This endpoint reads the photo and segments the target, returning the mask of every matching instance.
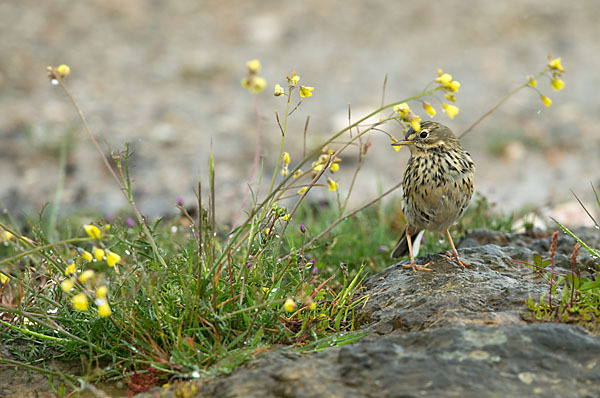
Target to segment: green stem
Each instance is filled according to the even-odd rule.
[[[94,240],[93,238],[89,237],[85,238],[73,238],[60,241],[43,245],[27,251],[22,252],[12,257],[0,260],[0,265],[12,262],[24,257],[40,252],[43,250],[55,247],[72,243],[83,242]]]
[[[289,110],[291,99],[291,95],[293,91],[293,88],[290,88],[286,104],[286,109],[283,122],[282,131],[282,136],[280,141],[280,145],[279,152],[276,165],[269,190],[269,194],[273,193],[273,188],[275,184],[276,178],[279,171],[279,167],[281,162],[283,151],[288,118],[289,116]]]
[[[524,88],[529,87],[529,82],[521,85],[511,91],[506,95],[491,108],[486,112],[482,115],[457,137],[460,139],[472,130],[480,123],[486,118],[494,112],[511,97]],[[548,71],[545,69],[533,77],[533,79],[536,79],[543,75]]]
[[[103,161],[105,165],[123,192],[125,189],[124,182],[121,181],[111,166],[109,161],[103,152],[89,126],[83,112],[76,101],[68,88],[60,77],[56,76],[56,79],[67,96],[77,113],[89,137]],[[139,222],[146,236],[150,243],[154,253],[161,264],[166,268],[167,266],[161,255],[149,229],[146,225],[142,216],[133,199],[132,193],[129,189],[125,194],[125,195],[134,211]]]
[[[2,320],[0,320],[0,324],[4,325],[10,328],[18,331],[24,334],[28,335],[45,340],[55,341],[58,342],[65,343],[69,341],[69,340],[52,336],[50,336],[39,333],[23,328],[16,326]]]

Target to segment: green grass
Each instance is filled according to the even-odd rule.
[[[566,234],[574,238],[576,242],[571,257],[571,270],[567,273],[562,273],[555,271],[555,257],[558,238],[558,231],[553,234],[550,246],[549,257],[545,259],[538,253],[534,254],[531,262],[520,262],[530,267],[544,280],[548,283],[548,293],[541,296],[538,301],[528,298],[526,304],[535,319],[539,321],[553,322],[576,323],[595,333],[599,332],[598,322],[600,318],[600,276],[597,268],[595,278],[582,276],[580,271],[576,269],[576,263],[580,248],[585,250],[597,261],[600,257],[600,251],[593,248],[581,239],[565,226],[559,222],[555,220],[559,228]],[[574,195],[593,222],[596,229],[600,229],[600,224],[583,204],[579,198]],[[600,198],[596,189],[592,183],[592,187],[598,208],[600,210]]]
[[[153,258],[152,248],[140,227],[126,227],[123,220],[116,220],[100,241],[83,237],[80,242],[58,246],[52,249],[36,250],[48,241],[41,229],[31,224],[33,244],[13,239],[0,246],[2,262],[10,265],[11,284],[4,286],[4,295],[12,300],[1,307],[12,315],[3,318],[12,326],[3,328],[2,339],[24,363],[36,363],[40,358],[79,359],[83,352],[90,363],[102,363],[106,370],[98,374],[89,374],[90,381],[115,378],[152,367],[178,377],[191,377],[192,373],[215,374],[228,371],[273,345],[286,344],[315,347],[343,332],[354,330],[352,309],[361,303],[353,298],[360,281],[368,274],[378,272],[393,263],[388,254],[399,237],[398,204],[396,200],[388,204],[380,202],[345,220],[302,254],[295,249],[311,238],[313,231],[322,231],[339,216],[337,207],[331,204],[313,206],[309,203],[301,206],[282,243],[282,253],[297,253],[278,264],[269,253],[276,243],[263,232],[256,239],[257,250],[267,249],[262,260],[248,268],[243,255],[235,254],[211,275],[207,269],[199,271],[210,282],[205,284],[198,278],[198,240],[184,218],[156,222],[150,229],[168,267]],[[102,284],[108,285],[112,316],[101,318],[91,302],[89,311],[81,312],[72,310],[70,299],[74,293],[84,291],[93,300],[95,289]],[[73,292],[65,293],[59,288],[68,259],[74,259],[79,274],[84,269],[94,270],[97,276],[85,283],[77,283]],[[77,251],[77,247],[90,251],[101,244],[123,257],[114,269],[102,261],[86,262]],[[77,235],[85,236],[84,230],[66,222],[58,233],[61,240]],[[422,253],[440,251],[443,247],[435,234],[427,234]],[[482,213],[480,200],[467,214],[474,213],[480,221],[498,218],[491,213]],[[283,309],[284,302],[290,296],[298,307],[289,313]],[[219,233],[212,244],[220,248],[226,246],[226,235]],[[37,252],[11,261],[29,247]],[[21,345],[25,340],[30,348],[25,355]],[[105,221],[97,220],[96,225],[105,225]],[[23,329],[35,334],[24,334]]]

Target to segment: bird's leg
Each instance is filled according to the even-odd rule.
[[[411,268],[415,273],[418,271],[424,271],[433,272],[433,270],[429,269],[428,266],[433,263],[431,262],[430,262],[424,265],[420,265],[416,264],[413,253],[411,235],[408,230],[408,228],[407,228],[405,233],[406,235],[410,258],[410,265],[403,265],[403,268]]]
[[[457,263],[464,269],[464,268],[469,266],[469,264],[461,260],[456,249],[451,236],[448,229],[445,232],[451,246],[452,252],[451,254],[448,250],[445,255],[451,260],[453,260]]]

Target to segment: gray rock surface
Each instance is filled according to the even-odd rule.
[[[396,332],[379,338],[370,338],[348,346],[338,347],[310,355],[302,355],[284,350],[268,354],[246,365],[229,376],[204,383],[197,383],[198,396],[211,397],[403,397],[531,397],[592,397],[600,395],[600,338],[589,335],[581,328],[557,324],[539,324],[535,325],[504,325],[497,327],[476,326],[439,328],[434,330],[403,333]]]

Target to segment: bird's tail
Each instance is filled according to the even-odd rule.
[[[402,233],[402,234],[400,239],[394,248],[391,254],[391,258],[393,259],[409,255],[409,248],[406,236],[406,228]],[[421,231],[418,231],[410,236],[412,236],[413,249],[415,249],[414,241],[416,236],[418,238]]]

